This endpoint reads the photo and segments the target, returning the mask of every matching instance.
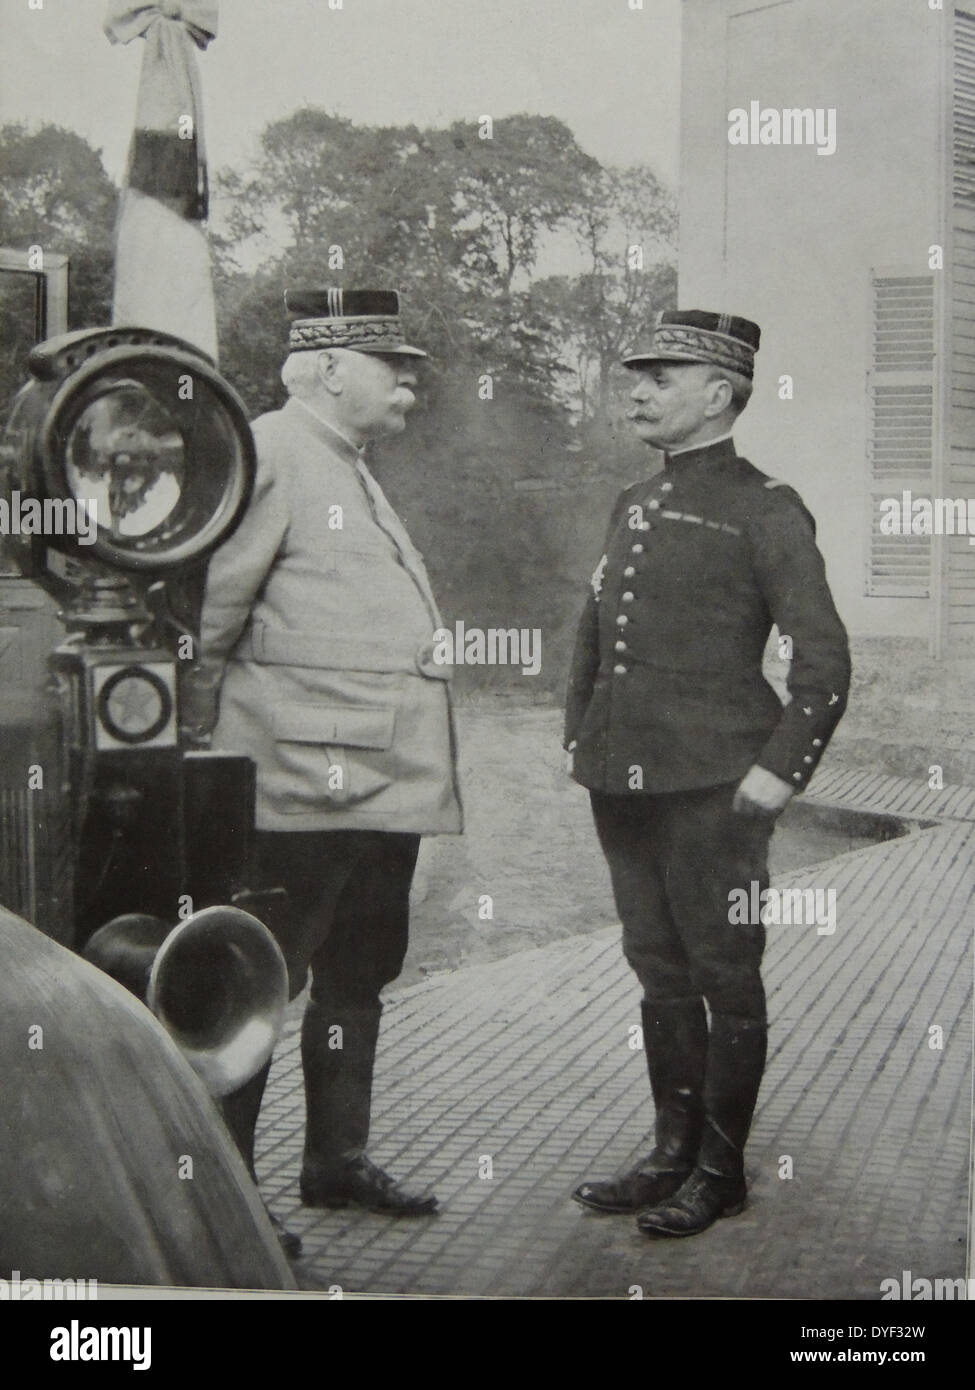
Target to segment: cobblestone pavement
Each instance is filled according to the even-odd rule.
[[[621,956],[616,926],[580,934],[430,978],[388,994],[377,1071],[371,1153],[405,1183],[435,1189],[443,1207],[437,1217],[400,1223],[371,1213],[313,1211],[299,1206],[296,1185],[304,1121],[296,1019],[291,1019],[276,1057],[259,1132],[258,1172],[271,1207],[303,1236],[306,1253],[296,1268],[302,1286],[395,1294],[579,1297],[755,1297],[877,1299],[883,1278],[965,1276],[971,1131],[972,979],[975,825],[950,821],[778,877],[778,886],[836,890],[836,931],[829,935],[813,926],[770,926],[765,972],[772,1020],[769,1061],[747,1155],[751,1199],[745,1212],[688,1241],[652,1242],[638,1234],[630,1217],[600,1217],[577,1208],[568,1195],[582,1178],[605,1175],[638,1157],[653,1119],[642,1053],[631,1048],[629,1028],[638,1022],[637,987]]]

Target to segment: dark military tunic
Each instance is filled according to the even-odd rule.
[[[831,597],[812,519],[796,492],[739,458],[730,439],[665,458],[664,471],[623,491],[614,508],[605,547],[579,631],[570,678],[565,731],[566,746],[575,743],[574,776],[582,785],[606,793],[671,792],[737,782],[755,762],[800,791],[806,786],[845,707],[850,674],[847,636]],[[762,674],[763,653],[773,624],[792,641],[793,655],[788,685],[791,701],[785,708]]]

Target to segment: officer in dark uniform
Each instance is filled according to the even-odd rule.
[[[742,1209],[745,1199],[743,1154],[766,1058],[766,1003],[760,972],[764,925],[729,922],[729,895],[756,882],[760,893],[768,886],[767,850],[776,815],[806,786],[845,707],[850,673],[847,636],[831,598],[811,516],[796,492],[737,455],[731,436],[734,421],[749,399],[760,329],[747,319],[699,311],[674,311],[661,314],[648,349],[623,360],[638,376],[628,417],[641,440],[665,452],[662,472],[625,490],[617,501],[576,644],[568,696],[565,742],[579,783],[589,788],[597,832],[609,865],[626,956],[643,986],[643,1035],[656,1114],[654,1149],[636,1168],[614,1180],[584,1183],[573,1196],[597,1211],[637,1212],[640,1231],[659,1236],[691,1235]],[[791,640],[790,702],[783,706],[762,674],[763,653],[773,624]]]

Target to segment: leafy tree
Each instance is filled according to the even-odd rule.
[[[549,396],[560,368],[529,290],[542,236],[577,215],[576,182],[599,166],[579,149],[569,129],[553,118],[518,116],[496,121],[491,139],[480,140],[477,127],[457,122],[446,130],[359,127],[321,110],[306,109],[266,127],[253,168],[218,180],[218,197],[228,210],[220,250],[221,272],[231,279],[250,255],[265,253],[264,269],[275,262],[280,284],[295,278],[319,284],[377,283],[409,287],[410,322],[440,358],[514,376],[525,389]],[[268,255],[274,240],[281,249]]]
[[[647,167],[639,165],[625,170],[603,169],[585,185],[586,198],[574,225],[577,242],[588,261],[587,270],[576,276],[550,277],[536,288],[548,314],[561,333],[573,371],[566,400],[575,406],[583,424],[599,421],[604,427],[615,414],[620,357],[646,334],[657,312],[676,304],[676,273],[674,261],[677,220],[673,199]]]
[[[55,125],[45,125],[32,132],[22,122],[0,126],[0,246],[23,251],[37,244],[45,251],[66,254],[70,257],[68,319],[70,329],[109,323],[111,313],[114,224],[118,192],[104,169],[101,157],[81,136]],[[32,344],[32,324],[21,315],[8,315],[0,351],[0,393],[5,401],[24,378],[26,354]],[[5,293],[18,297],[16,287],[11,286]]]
[[[581,209],[577,189],[582,181],[596,177],[600,165],[582,152],[569,128],[553,117],[518,115],[495,121],[490,138],[482,138],[466,124],[456,123],[439,138],[440,149],[452,146],[460,157],[450,162],[460,229],[467,227],[486,237],[493,270],[505,297],[512,294],[517,276],[530,276],[536,265],[542,235],[564,225]]]

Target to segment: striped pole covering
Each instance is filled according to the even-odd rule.
[[[164,0],[151,4],[135,4],[128,0],[109,0],[104,29],[112,43],[128,43],[140,36],[146,40],[132,141],[117,227],[113,323],[135,324],[173,333],[200,347],[216,361],[217,344],[215,310],[209,251],[204,225],[208,210],[208,181],[202,126],[202,102],[195,48],[205,49],[217,32],[218,6],[215,0]]]

